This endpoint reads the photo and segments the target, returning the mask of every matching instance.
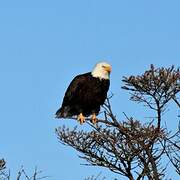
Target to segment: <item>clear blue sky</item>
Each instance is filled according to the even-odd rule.
[[[122,84],[121,80],[123,75],[139,74],[148,68],[152,63],[158,66],[168,66],[172,64],[179,66],[180,62],[180,0],[153,0],[149,1],[137,0],[128,0],[124,1],[120,0],[48,0],[33,0],[29,1],[19,0],[7,0],[5,1],[0,1],[0,84],[0,127],[1,131],[0,140],[0,157],[4,157],[8,162],[7,166],[11,168],[13,176],[22,164],[30,173],[36,165],[43,171],[45,175],[52,176],[51,180],[82,180],[88,176],[99,173],[101,169],[88,167],[79,165],[84,162],[76,156],[79,154],[73,150],[58,143],[54,131],[55,128],[65,123],[68,127],[72,127],[78,123],[70,121],[58,121],[54,119],[54,114],[59,107],[63,98],[64,92],[73,76],[85,72],[90,71],[97,61],[104,59],[111,63],[113,68],[111,79],[111,84],[110,91],[115,94],[113,101],[114,112],[122,119],[124,118],[122,114],[123,111],[132,116],[143,119],[148,114],[142,106],[129,102],[127,93],[120,88]],[[109,171],[103,171],[108,178],[117,177]],[[177,111],[169,109],[167,116],[171,113],[176,117]],[[178,179],[171,171],[169,176],[174,180]],[[174,123],[168,122],[172,128],[175,128],[176,120],[174,118]]]

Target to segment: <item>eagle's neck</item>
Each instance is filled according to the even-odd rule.
[[[101,80],[103,79],[108,80],[109,80],[109,73],[105,71],[99,71],[93,70],[91,73],[93,77],[98,78]]]

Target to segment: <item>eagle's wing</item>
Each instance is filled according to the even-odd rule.
[[[64,97],[62,106],[64,106],[68,105],[72,103],[75,103],[79,96],[82,92],[82,91],[85,87],[88,82],[87,83],[88,78],[87,78],[89,75],[89,73],[87,73],[85,74],[79,75],[74,78],[71,82],[67,89]]]
[[[81,95],[85,88],[86,90],[86,85],[89,78],[90,73],[85,73],[87,74],[82,74],[77,76],[72,80],[67,89],[64,96],[61,108],[56,112],[56,118],[66,117],[68,116],[68,112],[70,108],[70,106],[74,105],[78,102]]]

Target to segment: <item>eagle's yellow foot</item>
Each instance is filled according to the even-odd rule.
[[[78,118],[77,118],[81,125],[85,122],[85,118],[81,112],[78,116]]]
[[[91,122],[94,124],[98,123],[97,122],[96,114],[94,112],[91,118]]]

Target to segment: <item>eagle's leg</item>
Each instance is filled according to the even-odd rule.
[[[77,118],[81,125],[82,124],[85,122],[85,118],[81,112],[78,116],[78,118]]]
[[[97,118],[95,113],[93,113],[91,118],[91,122],[94,124],[98,123],[97,122]]]

